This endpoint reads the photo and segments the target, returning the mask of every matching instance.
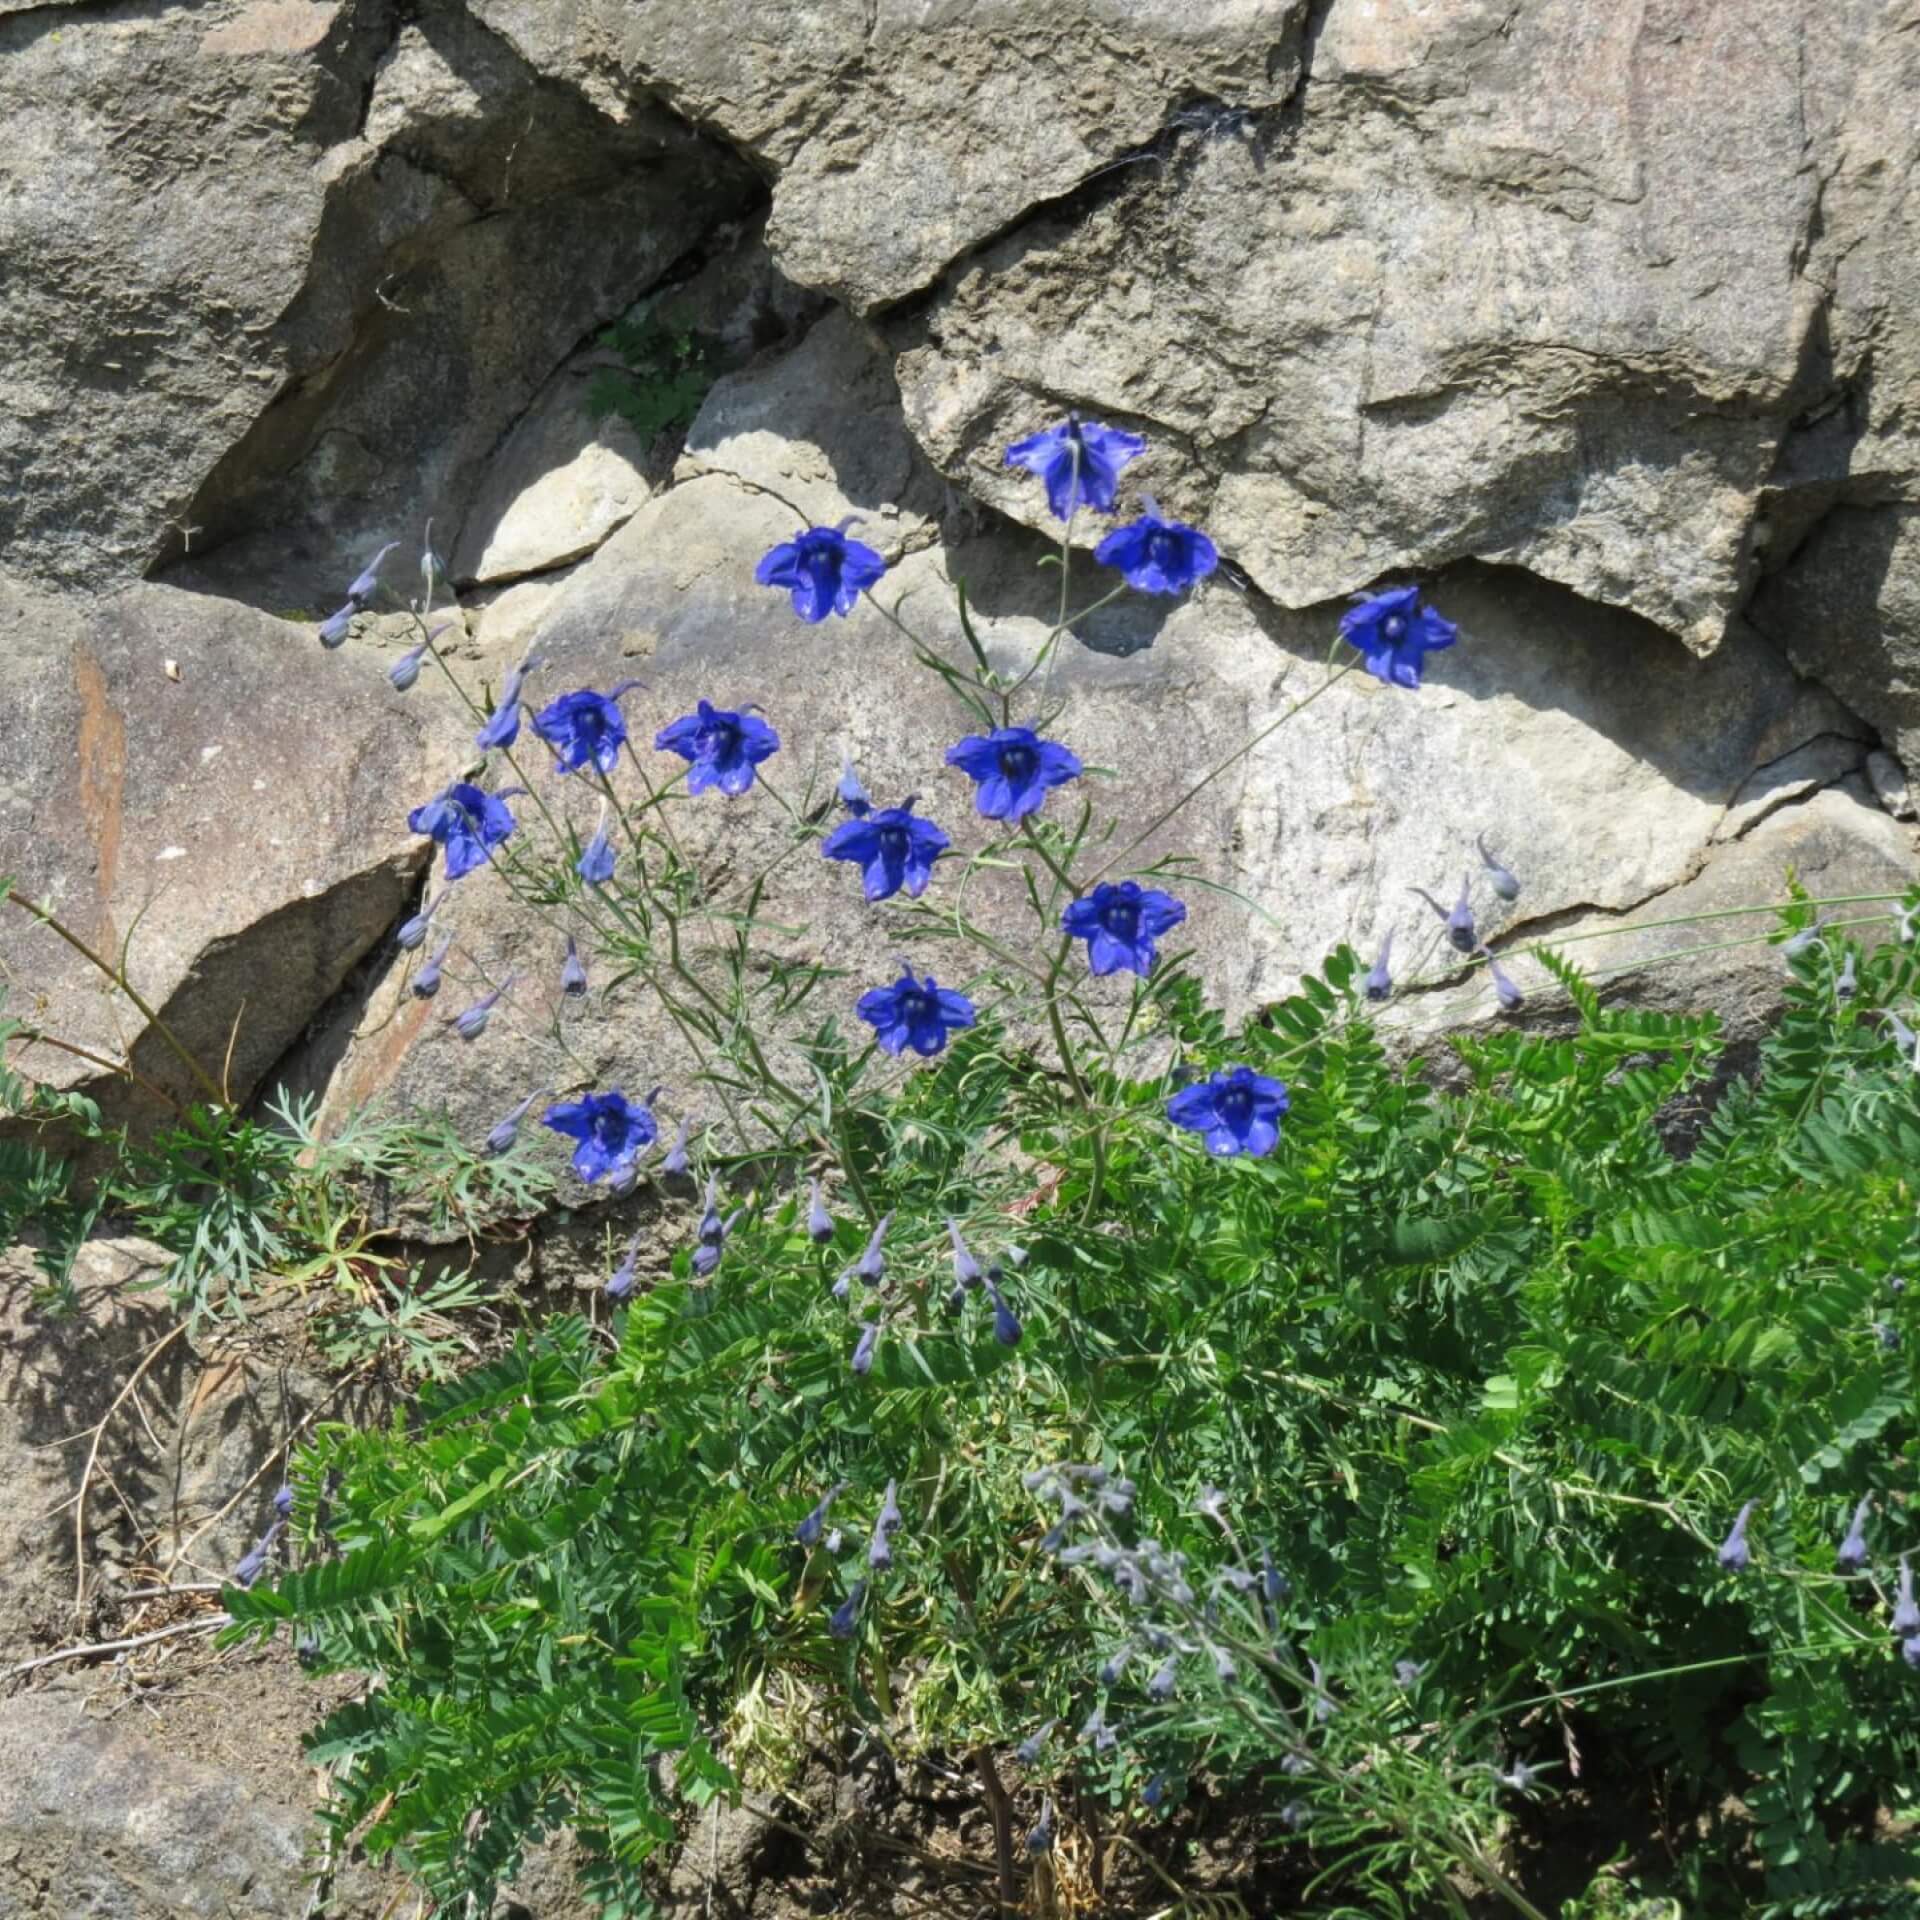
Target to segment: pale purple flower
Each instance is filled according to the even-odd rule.
[[[1751,1551],[1747,1536],[1748,1522],[1757,1502],[1749,1501],[1741,1507],[1729,1534],[1718,1550],[1717,1561],[1723,1570],[1737,1572],[1745,1570],[1751,1563]]]
[[[873,1229],[865,1250],[853,1269],[854,1274],[870,1286],[878,1286],[883,1278],[886,1270],[883,1242],[894,1215],[890,1211],[881,1217]]]
[[[858,1580],[854,1585],[845,1601],[829,1617],[829,1631],[836,1639],[850,1639],[856,1630],[860,1609],[867,1587],[866,1580]]]
[[[394,540],[383,546],[368,565],[355,579],[347,590],[347,599],[355,608],[366,606],[379,592],[379,572],[387,557],[400,543]]]
[[[823,1203],[819,1181],[816,1177],[810,1181],[810,1202],[807,1220],[807,1231],[810,1238],[817,1244],[825,1245],[833,1239],[835,1232],[834,1222]]]
[[[1920,1634],[1920,1608],[1915,1602],[1913,1572],[1907,1556],[1901,1557],[1895,1605],[1890,1621],[1891,1632],[1903,1638]]]
[[[945,1222],[950,1236],[956,1282],[961,1287],[976,1288],[983,1283],[983,1270],[966,1245],[957,1222],[949,1216]]]
[[[415,950],[424,942],[432,915],[447,897],[448,889],[443,889],[439,895],[426,900],[421,909],[402,924],[395,936],[396,945],[405,950]]]
[[[1486,962],[1491,982],[1501,1009],[1510,1013],[1518,1010],[1524,1004],[1524,994],[1500,966],[1498,960],[1483,946],[1479,951]]]
[[[344,643],[350,632],[352,621],[360,610],[357,602],[350,600],[319,625],[318,636],[324,648],[336,649]]]
[[[851,1370],[856,1376],[864,1377],[870,1372],[874,1359],[881,1323],[877,1321],[864,1324],[850,1363]]]
[[[689,1169],[688,1144],[691,1124],[690,1120],[683,1118],[679,1125],[674,1145],[662,1161],[661,1170],[665,1175],[686,1175]]]
[[[1022,1325],[997,1285],[987,1282],[994,1309],[994,1337],[1000,1345],[1010,1348],[1018,1345],[1022,1337]]]
[[[1836,1568],[1840,1573],[1849,1575],[1860,1572],[1868,1563],[1869,1551],[1865,1536],[1865,1523],[1871,1511],[1871,1497],[1866,1497],[1859,1502],[1854,1512],[1851,1523],[1836,1553]]]
[[[1393,983],[1389,967],[1394,932],[1390,928],[1382,940],[1376,961],[1363,980],[1363,989],[1368,1000],[1374,1002],[1384,1002],[1392,997]]]
[[[1412,887],[1408,890],[1423,900],[1444,923],[1449,944],[1461,954],[1472,954],[1479,944],[1470,898],[1470,875],[1464,875],[1460,896],[1451,911],[1444,908],[1422,888]]]
[[[1513,902],[1520,896],[1521,884],[1517,876],[1489,852],[1484,832],[1476,836],[1476,846],[1482,860],[1490,885],[1497,896],[1504,901]]]
[[[1053,1800],[1049,1797],[1044,1800],[1041,1816],[1025,1837],[1025,1845],[1029,1855],[1040,1856],[1046,1854],[1053,1848],[1055,1838]]]
[[[1017,1746],[1015,1755],[1023,1765],[1030,1766],[1037,1764],[1054,1728],[1059,1722],[1055,1719],[1049,1719],[1035,1732]]]
[[[834,1483],[795,1530],[795,1541],[803,1547],[810,1549],[819,1543],[826,1529],[826,1524],[833,1502],[849,1483],[843,1479]]]
[[[1174,1657],[1168,1657],[1157,1667],[1147,1683],[1146,1690],[1148,1697],[1156,1703],[1163,1704],[1173,1698],[1177,1689],[1177,1665]]]
[[[436,996],[442,983],[444,963],[454,943],[453,935],[449,934],[441,939],[433,952],[417,971],[409,983],[410,992],[419,999],[428,1000]]]
[[[550,1089],[541,1089],[529,1095],[512,1108],[492,1129],[486,1137],[485,1147],[488,1154],[497,1156],[510,1152],[517,1140],[519,1128],[531,1106],[547,1095]]]
[[[456,1016],[452,1023],[463,1040],[470,1042],[475,1040],[485,1031],[495,1006],[517,980],[518,976],[510,974],[499,986]]]
[[[566,940],[566,952],[560,979],[561,991],[567,997],[576,998],[585,996],[589,990],[589,980],[583,963],[579,957],[575,939],[569,934]]]

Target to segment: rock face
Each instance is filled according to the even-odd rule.
[[[133,987],[210,1074],[223,1075],[237,1098],[249,1093],[369,948],[402,918],[426,854],[388,798],[408,767],[446,763],[457,739],[429,688],[403,700],[357,642],[344,652],[365,670],[349,674],[305,632],[230,603],[151,584],[91,602],[0,591],[0,703],[14,722],[14,754],[0,789],[0,859],[22,897],[44,904],[101,957],[125,960]],[[33,1045],[15,1062],[49,1085],[82,1089],[151,1120],[162,1108],[100,1067],[126,1059],[160,1093],[194,1094],[195,1083],[157,1030],[79,954],[12,904],[0,922],[0,966],[13,987],[8,1012],[95,1058]]]

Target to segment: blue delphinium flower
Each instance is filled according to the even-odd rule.
[[[855,522],[851,516],[837,527],[810,527],[768,551],[755,569],[756,582],[789,591],[794,612],[809,624],[823,622],[830,613],[849,614],[862,591],[878,582],[887,568],[880,553],[847,535],[846,528]]]
[[[1394,1663],[1393,1670],[1396,1682],[1403,1690],[1411,1691],[1415,1687],[1425,1671],[1425,1663],[1408,1658],[1404,1658]]]
[[[1232,1066],[1216,1072],[1206,1081],[1195,1083],[1171,1097],[1166,1114],[1172,1125],[1203,1134],[1208,1151],[1216,1156],[1247,1155],[1258,1158],[1271,1151],[1279,1139],[1279,1121],[1290,1105],[1286,1084],[1243,1066]]]
[[[1015,822],[1041,809],[1047,790],[1077,778],[1083,770],[1080,760],[1069,748],[1041,738],[1032,728],[1006,725],[983,736],[969,736],[946,751],[946,764],[958,767],[977,783],[976,808],[983,817]]]
[[[352,621],[361,610],[357,602],[350,600],[331,615],[319,626],[318,637],[325,648],[332,650],[342,645],[348,637]]]
[[[719,1191],[717,1174],[710,1174],[705,1198],[703,1215],[697,1229],[697,1238],[700,1244],[718,1246],[724,1240],[726,1229],[718,1207]]]
[[[1869,1560],[1869,1552],[1865,1536],[1865,1522],[1871,1510],[1871,1497],[1861,1499],[1854,1512],[1851,1523],[1836,1554],[1836,1569],[1843,1574],[1859,1573]]]
[[[1055,1843],[1054,1810],[1053,1802],[1050,1796],[1044,1800],[1040,1817],[1025,1836],[1025,1846],[1028,1853],[1036,1857],[1043,1856],[1051,1851]]]
[[[235,1566],[231,1579],[233,1585],[249,1589],[265,1569],[273,1546],[284,1526],[284,1519],[275,1517],[253,1547]]]
[[[476,1041],[484,1032],[489,1024],[494,1007],[516,982],[518,975],[509,975],[500,985],[457,1015],[452,1022],[460,1038],[468,1042]]]
[[[710,1278],[718,1269],[722,1261],[724,1249],[720,1242],[702,1242],[695,1247],[690,1258],[690,1270],[694,1277],[702,1279]]]
[[[517,739],[521,720],[521,699],[525,680],[541,663],[536,657],[531,656],[509,671],[492,714],[476,737],[476,745],[483,750],[510,748]]]
[[[892,1564],[891,1538],[903,1525],[903,1516],[897,1501],[897,1482],[889,1479],[881,1508],[871,1535],[868,1557],[870,1567],[875,1570],[887,1570]]]
[[[1141,1794],[1142,1803],[1150,1811],[1156,1811],[1164,1804],[1168,1790],[1164,1775],[1156,1773],[1143,1786]]]
[[[1087,940],[1090,973],[1103,977],[1125,968],[1147,977],[1155,960],[1157,939],[1187,919],[1187,907],[1169,893],[1128,881],[1098,884],[1089,896],[1071,903],[1062,915],[1062,927],[1071,938]]]
[[[869,903],[887,898],[904,888],[911,899],[921,897],[930,881],[935,861],[950,845],[949,837],[936,825],[913,814],[911,799],[898,807],[879,809],[841,823],[822,842],[822,854],[826,859],[856,862],[862,869],[864,894]]]
[[[611,881],[615,871],[617,857],[610,840],[606,808],[603,802],[599,820],[594,834],[583,850],[576,864],[576,871],[583,882],[591,886],[603,886]]]
[[[881,1050],[897,1056],[909,1047],[929,1058],[944,1049],[950,1031],[972,1027],[976,1017],[974,1005],[958,992],[939,988],[932,975],[919,982],[908,968],[893,986],[872,989],[863,994],[855,1007],[859,1017],[875,1028]]]
[[[387,556],[398,547],[399,542],[393,541],[383,546],[368,565],[355,579],[347,590],[347,600],[356,607],[363,607],[371,602],[379,590],[379,573]]]
[[[1050,511],[1059,519],[1068,520],[1082,505],[1103,513],[1113,510],[1121,468],[1146,451],[1146,441],[1139,436],[1093,422],[1084,422],[1072,413],[1065,422],[1009,445],[1004,464],[1039,474],[1046,486]]]
[[[752,712],[720,710],[701,698],[695,712],[675,720],[656,734],[655,749],[676,754],[688,761],[687,792],[694,796],[715,787],[730,797],[744,794],[754,783],[754,767],[778,750],[780,740],[772,727]]]
[[[1101,1686],[1110,1688],[1119,1685],[1134,1650],[1130,1645],[1123,1645],[1103,1662],[1097,1672],[1096,1679]]]
[[[881,1322],[864,1323],[850,1363],[852,1372],[857,1376],[864,1377],[870,1372],[874,1359]]]
[[[810,1203],[807,1218],[807,1233],[816,1244],[823,1245],[831,1242],[835,1233],[834,1223],[822,1200],[818,1178],[810,1180]]]
[[[276,1490],[272,1503],[276,1514],[282,1520],[290,1519],[295,1501],[295,1492],[290,1484],[284,1483]]]
[[[1916,1634],[1902,1641],[1901,1651],[1903,1659],[1910,1668],[1920,1670],[1920,1634]]]
[[[605,695],[587,688],[560,695],[532,719],[533,730],[556,751],[555,772],[565,774],[593,765],[603,774],[610,773],[617,762],[618,751],[628,738],[627,726],[616,702],[627,692],[643,683],[632,680],[621,683]]]
[[[1177,1666],[1174,1657],[1168,1657],[1157,1667],[1147,1683],[1146,1690],[1148,1697],[1157,1704],[1163,1704],[1173,1698],[1177,1689]]]
[[[804,1548],[811,1549],[819,1543],[825,1531],[826,1524],[833,1502],[849,1483],[841,1479],[831,1486],[815,1507],[797,1527],[794,1535],[796,1542]]]
[[[865,1249],[859,1260],[850,1270],[869,1286],[877,1287],[884,1277],[886,1270],[884,1240],[893,1219],[892,1211],[880,1217],[873,1229]]]
[[[402,923],[395,935],[395,944],[402,949],[410,951],[418,948],[424,942],[432,916],[448,894],[444,887],[440,894],[425,901],[420,911]]]
[[[1517,876],[1490,852],[1484,832],[1476,836],[1476,845],[1493,891],[1502,901],[1511,902],[1517,900],[1521,891],[1521,884]]]
[[[1016,1749],[1016,1756],[1023,1765],[1030,1766],[1037,1764],[1058,1721],[1050,1718],[1034,1733],[1021,1742]]]
[[[408,814],[410,831],[430,837],[444,849],[446,879],[455,880],[488,861],[491,849],[507,839],[517,824],[503,794],[489,794],[469,782],[455,782],[433,800]]]
[[[496,1156],[509,1152],[517,1142],[519,1128],[531,1106],[538,1100],[544,1097],[547,1090],[541,1089],[527,1096],[510,1110],[489,1132],[485,1144],[486,1153]]]
[[[1389,967],[1394,930],[1390,929],[1383,938],[1375,963],[1363,978],[1363,989],[1368,1000],[1377,1003],[1389,1000],[1393,992],[1393,982]]]
[[[578,953],[575,938],[570,933],[566,940],[566,951],[560,978],[561,991],[564,997],[575,998],[584,997],[589,991],[590,984],[587,973]]]
[[[403,693],[409,691],[418,681],[421,669],[421,663],[431,644],[430,638],[402,655],[389,670],[388,677],[395,690]]]
[[[1891,1632],[1896,1636],[1904,1638],[1920,1633],[1920,1607],[1915,1601],[1913,1572],[1908,1559],[1904,1554],[1901,1558],[1895,1605],[1889,1623]]]
[[[434,950],[414,975],[409,983],[410,992],[419,999],[428,1000],[436,996],[442,983],[444,962],[454,943],[454,938],[450,933],[441,939]]]
[[[1142,592],[1170,595],[1182,594],[1215,571],[1219,563],[1218,549],[1206,535],[1188,524],[1164,519],[1150,498],[1141,517],[1109,533],[1095,549],[1095,562],[1119,569],[1128,586]]]
[[[686,1175],[689,1170],[688,1146],[691,1126],[690,1120],[683,1118],[679,1124],[674,1144],[662,1161],[661,1172],[670,1175]]]
[[[1733,1572],[1744,1571],[1751,1563],[1751,1551],[1747,1536],[1748,1522],[1757,1502],[1748,1501],[1741,1508],[1729,1534],[1717,1551],[1717,1561],[1722,1569]]]
[[[1505,973],[1494,956],[1483,947],[1479,951],[1485,959],[1498,1002],[1503,1011],[1516,1012],[1524,1003],[1524,994],[1514,981]]]
[[[1418,588],[1413,586],[1354,596],[1355,603],[1341,616],[1340,634],[1360,651],[1365,669],[1383,683],[1414,689],[1420,687],[1424,654],[1452,646],[1458,638],[1458,628],[1421,602]]]
[[[542,1116],[545,1126],[579,1142],[571,1159],[575,1173],[591,1186],[619,1169],[633,1165],[641,1151],[657,1138],[657,1125],[648,1105],[631,1103],[617,1087],[603,1094],[590,1093],[577,1100],[555,1104]]]
[[[871,810],[871,802],[856,773],[850,752],[843,750],[841,770],[835,792],[843,807],[856,818],[866,816]]]
[[[1473,954],[1480,945],[1471,904],[1470,875],[1463,874],[1461,892],[1453,908],[1449,911],[1422,888],[1410,886],[1409,891],[1421,898],[1444,923],[1448,942],[1457,951],[1463,954]]]
[[[1119,1731],[1106,1722],[1104,1704],[1095,1706],[1080,1728],[1077,1736],[1080,1741],[1091,1741],[1097,1754],[1108,1754],[1118,1745]]]
[[[833,1637],[844,1640],[852,1637],[856,1630],[860,1609],[868,1584],[862,1580],[855,1582],[845,1601],[830,1614],[829,1630]]]

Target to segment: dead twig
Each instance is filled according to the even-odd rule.
[[[75,1501],[74,1536],[76,1564],[75,1608],[79,1608],[85,1603],[85,1564],[84,1543],[86,1500],[106,1429],[119,1409],[166,1348],[188,1330],[184,1320],[163,1335],[149,1350],[93,1430],[91,1443]]]
[[[5,1678],[17,1677],[50,1665],[101,1654],[125,1652],[181,1635],[207,1632],[231,1624],[231,1616],[224,1612],[199,1620],[176,1624],[136,1636],[119,1640],[76,1645],[20,1663],[6,1671]]]

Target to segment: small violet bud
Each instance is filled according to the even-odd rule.
[[[1904,1640],[1901,1649],[1903,1659],[1910,1668],[1920,1669],[1920,1633]]]
[[[843,1603],[831,1613],[829,1621],[829,1631],[836,1639],[851,1639],[856,1629],[859,1613],[868,1584],[863,1579],[856,1582]]]
[[[1142,1789],[1142,1803],[1151,1811],[1157,1811],[1166,1800],[1167,1786],[1163,1775],[1154,1774]]]
[[[807,1220],[807,1231],[810,1238],[816,1244],[825,1245],[833,1239],[835,1231],[834,1222],[822,1201],[820,1185],[816,1178],[810,1181],[810,1202]]]
[[[1101,1686],[1110,1688],[1117,1685],[1122,1678],[1132,1653],[1132,1648],[1124,1646],[1108,1657],[1098,1670],[1097,1679]]]
[[[1476,837],[1476,845],[1493,891],[1502,901],[1513,902],[1519,897],[1521,886],[1517,876],[1488,851],[1484,832]]]
[[[1411,1690],[1419,1680],[1425,1670],[1425,1664],[1411,1659],[1403,1659],[1395,1662],[1393,1670],[1397,1684],[1404,1689]]]
[[[1886,1322],[1876,1322],[1873,1329],[1876,1339],[1884,1351],[1898,1351],[1900,1344],[1900,1335],[1898,1329]]]
[[[347,590],[348,601],[355,607],[364,606],[374,598],[379,589],[379,572],[386,558],[400,543],[396,541],[385,544],[365,569],[355,579]]]
[[[1393,932],[1390,928],[1382,940],[1376,961],[1363,980],[1363,989],[1368,1000],[1377,1004],[1389,1000],[1393,992],[1393,982],[1389,969]]]
[[[488,1025],[494,1006],[515,982],[517,976],[509,975],[500,986],[455,1017],[452,1023],[463,1040],[471,1042],[480,1037]]]
[[[566,941],[566,956],[561,973],[560,982],[562,994],[570,998],[584,997],[589,992],[589,980],[583,963],[578,954],[575,938],[569,934]]]
[[[401,656],[389,670],[388,677],[395,690],[403,693],[410,690],[418,681],[421,669],[421,662],[431,644],[431,640],[425,640]]]
[[[957,1222],[949,1216],[946,1223],[952,1245],[954,1270],[957,1284],[967,1288],[977,1288],[983,1283],[984,1274],[978,1262],[966,1246]]]
[[[592,886],[605,885],[613,879],[616,865],[616,857],[609,839],[607,802],[602,800],[595,832],[576,864],[576,871],[583,881]]]
[[[1016,1757],[1024,1766],[1032,1766],[1037,1763],[1047,1744],[1054,1727],[1058,1724],[1057,1720],[1050,1719],[1016,1747]]]
[[[1822,938],[1823,918],[1817,915],[1814,921],[1808,926],[1792,934],[1783,944],[1781,950],[1784,957],[1791,961],[1804,955]]]
[[[836,791],[839,801],[854,817],[864,817],[871,809],[871,802],[855,771],[850,752],[843,750],[842,765]]]
[[[662,1162],[662,1172],[671,1175],[685,1175],[689,1172],[688,1144],[691,1122],[684,1118],[680,1123],[674,1145]]]
[[[873,1230],[866,1248],[853,1270],[857,1276],[870,1286],[878,1286],[887,1270],[882,1244],[894,1215],[889,1212],[880,1218]]]
[[[1852,999],[1857,994],[1856,953],[1850,949],[1846,953],[1842,969],[1835,981],[1834,990],[1837,999],[1844,1001]]]
[[[1904,1554],[1901,1559],[1895,1606],[1890,1619],[1890,1628],[1894,1635],[1904,1638],[1920,1635],[1920,1608],[1915,1601],[1912,1567]]]
[[[1177,1672],[1175,1659],[1169,1656],[1154,1672],[1147,1682],[1146,1691],[1150,1700],[1162,1704],[1173,1698],[1177,1687]]]
[[[724,1254],[720,1244],[703,1242],[694,1249],[690,1262],[690,1271],[696,1278],[707,1279],[718,1269]]]
[[[810,1549],[819,1544],[825,1532],[827,1521],[833,1502],[849,1483],[844,1479],[834,1483],[822,1497],[816,1506],[796,1528],[794,1538],[801,1547]]]
[[[637,1281],[636,1262],[641,1233],[637,1232],[628,1244],[621,1264],[605,1283],[604,1292],[609,1299],[617,1303],[625,1302],[633,1293]]]
[[[1485,948],[1481,947],[1478,954],[1485,959],[1498,1002],[1504,1012],[1516,1012],[1524,1003],[1524,994],[1500,966],[1497,959]]]
[[[294,1491],[290,1484],[283,1483],[276,1491],[272,1503],[276,1514],[280,1519],[285,1520],[291,1517],[295,1498]]]
[[[510,1152],[517,1140],[519,1128],[531,1106],[546,1096],[550,1089],[541,1089],[528,1096],[511,1109],[493,1128],[486,1138],[485,1147],[488,1154],[497,1156]]]
[[[426,901],[420,911],[401,924],[395,936],[396,944],[403,950],[414,950],[424,943],[432,915],[448,895],[444,888],[441,894]]]
[[[1112,1751],[1118,1744],[1118,1733],[1105,1720],[1104,1707],[1097,1704],[1079,1730],[1078,1740],[1092,1742],[1096,1753],[1104,1754]]]
[[[329,650],[336,649],[343,644],[348,637],[352,621],[360,609],[356,602],[350,600],[321,624],[318,630],[318,636],[323,646]]]
[[[441,987],[443,964],[453,944],[453,937],[449,934],[441,940],[434,951],[415,974],[409,984],[411,993],[419,999],[426,1000],[434,997]]]
[[[1025,1846],[1030,1855],[1039,1856],[1048,1853],[1054,1845],[1054,1813],[1052,1799],[1048,1798],[1044,1803],[1040,1818],[1026,1835]]]
[[[1724,1571],[1737,1572],[1745,1570],[1751,1564],[1751,1551],[1747,1536],[1747,1527],[1756,1502],[1748,1501],[1740,1510],[1729,1534],[1718,1550],[1717,1562]]]
[[[1012,1348],[1020,1343],[1023,1331],[1021,1323],[1010,1307],[998,1286],[989,1283],[990,1293],[994,1308],[994,1338],[1004,1347]]]
[[[1462,891],[1452,911],[1443,908],[1425,889],[1414,887],[1409,889],[1426,903],[1444,923],[1449,944],[1461,954],[1472,954],[1479,944],[1470,898],[1470,875],[1463,875]]]
[[[864,1377],[869,1374],[873,1363],[881,1322],[865,1323],[851,1360],[851,1370],[857,1376]]]
[[[1871,1510],[1871,1497],[1861,1499],[1854,1512],[1851,1523],[1836,1554],[1836,1568],[1843,1574],[1854,1574],[1862,1570],[1868,1562],[1869,1552],[1865,1536],[1865,1522]]]
[[[698,1239],[702,1245],[718,1246],[723,1242],[726,1230],[718,1210],[718,1175],[710,1174],[705,1200],[705,1208],[698,1230]]]

